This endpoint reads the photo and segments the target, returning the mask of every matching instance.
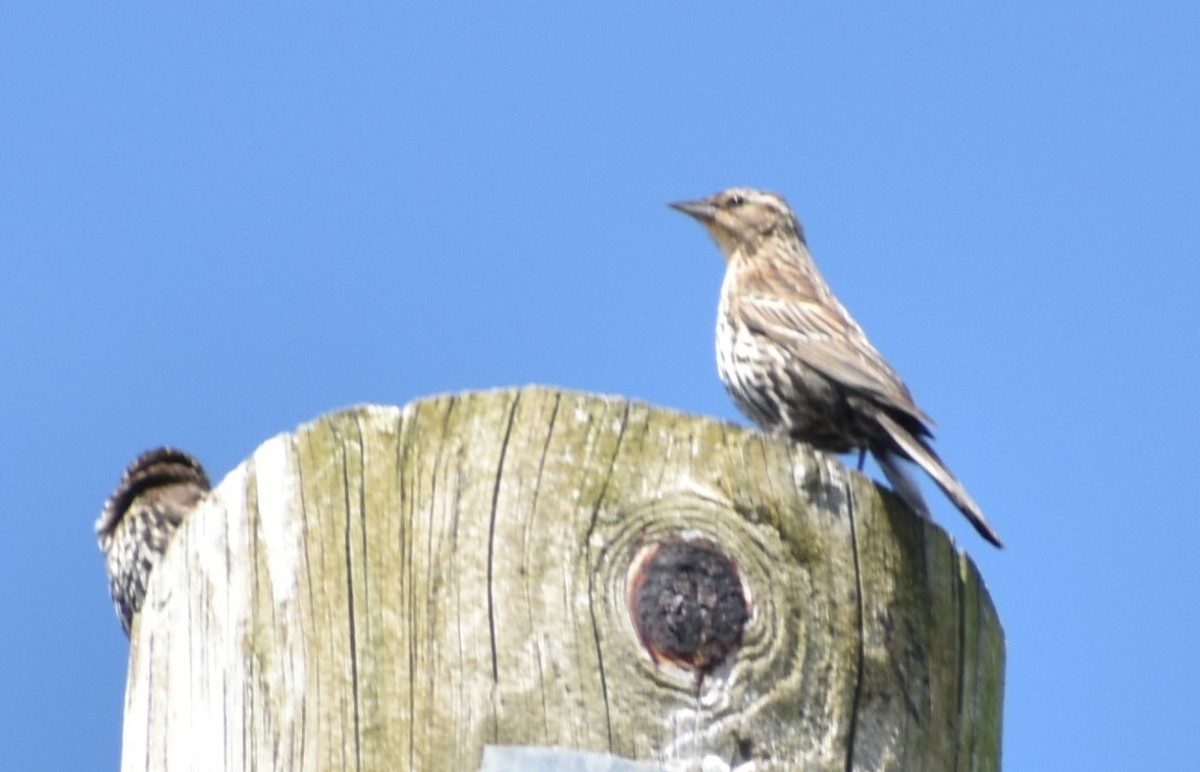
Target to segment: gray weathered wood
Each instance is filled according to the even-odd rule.
[[[531,388],[432,398],[404,407],[360,407],[328,416],[267,442],[225,479],[182,528],[155,573],[134,630],[124,729],[123,769],[478,770],[485,745],[538,745],[596,751],[682,770],[754,762],[753,769],[986,770],[999,768],[1004,646],[1000,623],[977,571],[935,525],[917,519],[869,481],[826,456],[749,430],[616,398]],[[655,663],[640,644],[626,607],[627,572],[639,545],[676,535],[707,538],[736,560],[753,608],[741,647],[703,681],[669,662]]]

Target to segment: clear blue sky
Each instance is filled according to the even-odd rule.
[[[196,452],[219,480],[268,437],[353,402],[403,403],[431,393],[536,382],[616,394],[740,422],[716,376],[711,339],[722,260],[700,228],[664,204],[738,184],[776,189],[790,197],[828,279],[939,424],[939,448],[1010,545],[994,552],[931,487],[934,514],[978,560],[1007,629],[1006,769],[1174,769],[1194,758],[1200,647],[1197,491],[1200,367],[1200,5],[1180,3],[931,3],[921,6],[694,3],[620,11],[570,4],[441,4],[422,10],[91,7],[77,4],[5,4],[0,11],[0,485],[0,746],[12,769],[114,770],[118,762],[127,646],[111,607],[91,524],[127,462],[143,449],[168,442]]]

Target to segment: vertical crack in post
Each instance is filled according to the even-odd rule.
[[[313,585],[314,572],[310,552],[309,538],[307,538],[309,511],[308,499],[305,490],[305,477],[295,438],[288,443],[293,459],[293,467],[295,471],[295,487],[299,501],[299,514],[302,534],[300,538],[302,548],[304,565],[303,572],[306,580],[308,607],[309,614],[299,613],[303,647],[307,647],[314,636],[312,629],[305,630],[303,626],[306,618],[314,620],[311,624],[315,624],[316,596]],[[305,731],[299,732],[300,748],[299,754],[302,761],[305,755],[306,744],[309,733]],[[308,699],[307,695],[301,702],[301,727],[307,726],[306,720]]]
[[[862,696],[865,664],[865,621],[864,598],[860,561],[860,547],[857,539],[855,499],[848,480],[844,481],[845,488],[855,576],[858,635],[856,681],[852,701],[851,723],[848,736],[845,772],[852,772],[854,768],[854,756],[860,705]]]
[[[249,486],[245,500],[247,504],[245,522],[248,528],[249,552],[248,566],[251,575],[246,595],[251,609],[259,607],[258,594],[263,581],[260,572],[260,563],[267,558],[263,553],[260,541],[263,524],[256,484],[253,499],[249,494]],[[256,690],[255,685],[265,678],[265,674],[259,668],[261,654],[249,658],[245,665],[246,672],[242,682],[241,705],[242,746],[241,751],[243,760],[250,758],[253,736],[257,728],[254,723],[256,708],[254,701]],[[264,604],[270,613],[270,629],[279,629],[277,599],[268,591],[269,600]],[[266,644],[257,638],[250,643],[252,650],[257,651]],[[258,629],[256,625],[251,625],[246,637],[257,636]],[[268,710],[264,705],[261,709],[264,714]]]
[[[364,568],[364,576],[370,571],[369,543],[367,501],[367,487],[366,470],[367,460],[366,456],[367,448],[362,426],[361,415],[355,417],[354,426],[357,432],[357,445],[359,449],[360,459],[358,498],[361,535],[361,564]],[[371,609],[371,582],[365,581],[362,588],[364,595],[364,604],[367,609]],[[372,616],[369,612],[363,617],[366,638],[368,647],[372,639],[371,628],[371,620]]]
[[[409,716],[416,716],[416,648],[412,641],[412,633],[417,629],[415,596],[416,562],[414,557],[415,514],[410,486],[414,486],[419,475],[413,474],[414,481],[409,481],[410,447],[413,441],[419,408],[405,408],[400,412],[397,423],[395,449],[398,480],[398,503],[400,535],[399,549],[402,563],[401,580],[401,607],[406,611],[404,621],[409,635],[405,636],[409,681],[407,691]],[[416,769],[416,721],[407,721],[406,725],[408,744],[408,769]],[[435,470],[444,441],[444,424],[443,435],[438,441],[435,452]]]
[[[522,549],[522,559],[526,560],[532,554],[529,523],[536,523],[538,501],[552,438],[554,434],[562,400],[562,392],[555,392],[553,404],[547,424],[547,428],[533,488],[533,493],[529,507],[530,515],[526,525],[524,543]],[[538,680],[541,685],[542,718],[543,732],[546,739],[551,736],[549,721],[550,708],[546,698],[546,676],[543,660],[544,656],[539,645],[539,652],[536,661]],[[538,624],[535,615],[535,604],[530,592],[528,580],[525,581],[525,592],[528,624],[531,630],[537,630]],[[539,580],[544,582],[544,577],[539,575]]]
[[[955,729],[956,740],[954,744],[955,752],[955,768],[958,768],[961,745],[961,732],[963,727],[972,723],[965,720],[964,709],[967,700],[966,689],[967,667],[967,584],[963,568],[963,556],[955,555],[958,570],[953,573],[957,578],[956,587],[958,598],[958,681],[957,695],[958,703],[956,712],[958,725]]]
[[[147,703],[153,703],[155,686],[154,675],[157,663],[154,648],[155,638],[152,634],[147,640],[148,650],[146,656],[150,665],[146,669],[147,675],[146,684]],[[153,704],[147,706],[145,714],[145,727],[143,748],[145,752],[145,770],[154,768],[151,762],[153,751],[151,740],[154,736],[152,731],[153,721]],[[170,724],[170,711],[164,711],[164,729],[163,736],[169,736]],[[195,650],[190,644],[190,630],[193,625],[189,625],[189,667]],[[189,685],[194,683],[194,675],[189,674]],[[224,716],[225,708],[223,704],[223,728],[227,723]],[[125,742],[123,736],[122,741],[123,747]]]
[[[348,610],[353,707],[355,757],[357,769],[362,769],[359,703],[359,679],[357,655],[354,578],[353,580],[354,563],[352,559],[351,536],[351,505],[349,487],[349,471],[344,439],[339,434],[338,439],[342,445],[342,467],[343,503],[345,516],[344,525],[344,554],[347,572]]]
[[[496,606],[494,595],[493,580],[496,523],[499,498],[506,457],[511,435],[522,393],[517,391],[510,406],[504,437],[502,441],[494,485],[489,525],[487,556],[487,577],[488,613],[493,679],[493,684],[498,684],[498,657],[495,616]]]
[[[612,748],[614,739],[611,718],[611,710],[600,633],[601,626],[597,616],[597,606],[601,599],[597,598],[595,587],[595,566],[587,559],[588,606],[591,617],[593,638],[596,647],[597,665],[605,710],[606,732],[608,746]],[[629,421],[631,405],[626,401],[618,429],[618,432],[601,489],[596,497],[589,525],[583,537],[582,549],[585,555],[590,554],[590,548],[600,509],[605,499]]]

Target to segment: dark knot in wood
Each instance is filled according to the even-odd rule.
[[[712,543],[701,540],[674,539],[656,543],[635,558],[628,597],[632,618],[642,643],[656,663],[665,660],[704,675],[717,666],[740,644],[749,613],[743,586],[735,563]]]

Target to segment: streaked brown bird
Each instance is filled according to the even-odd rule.
[[[167,446],[143,453],[126,470],[116,491],[110,496],[95,526],[100,546],[105,555],[111,595],[125,633],[129,636],[133,618],[141,609],[151,572],[164,553],[170,540],[181,523],[211,488],[209,480],[200,462],[185,452]]]
[[[900,459],[912,460],[927,473],[988,542],[1003,546],[974,500],[930,446],[932,419],[917,406],[906,386],[832,292],[810,256],[801,224],[781,195],[745,188],[732,188],[705,199],[670,204],[701,222],[719,245],[727,264],[718,310],[716,350],[720,377],[739,409],[764,430],[785,435],[827,451],[842,453],[856,449],[873,453],[896,493],[917,513],[928,518],[930,513],[915,482],[908,475]]]

